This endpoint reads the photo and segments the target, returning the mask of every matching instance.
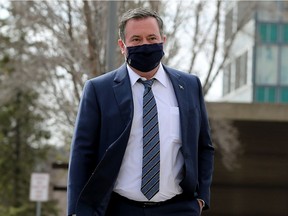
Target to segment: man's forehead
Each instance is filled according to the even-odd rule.
[[[145,32],[147,34],[155,34],[155,35],[160,33],[159,27],[157,22],[155,18],[150,18],[152,19],[145,18],[147,19],[132,19],[127,22],[125,29],[125,33],[131,32],[134,35],[141,34]]]
[[[138,26],[136,25],[150,25],[157,26],[159,29],[157,20],[153,17],[146,17],[144,18],[134,18],[130,19],[126,22],[126,26],[124,27],[128,28],[126,27],[132,25]]]

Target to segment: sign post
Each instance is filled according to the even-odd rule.
[[[49,182],[49,178],[50,178],[49,174],[45,173],[32,173],[31,177],[30,186],[30,197],[29,195],[30,201],[34,201],[37,202],[36,209],[36,216],[41,216],[41,202],[45,202],[48,201]]]
[[[41,216],[41,202],[36,202],[36,216]]]

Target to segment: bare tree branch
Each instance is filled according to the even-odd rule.
[[[99,59],[96,53],[96,39],[94,36],[93,32],[92,20],[92,16],[90,6],[88,1],[84,0],[83,1],[84,5],[83,7],[85,18],[87,30],[88,46],[89,56],[91,71],[91,76],[97,76],[101,74],[97,69],[97,60]]]
[[[161,4],[161,1],[149,0],[150,8],[153,10],[158,12],[160,8]]]
[[[215,60],[217,51],[218,51],[218,41],[220,25],[220,14],[221,2],[223,1],[218,1],[217,4],[216,21],[216,26],[214,39],[213,46],[213,53],[211,58],[210,67],[206,76],[206,78],[203,85],[203,89],[206,89],[213,69],[214,67]],[[205,95],[205,90],[204,93]]]
[[[205,4],[201,1],[196,5],[195,12],[196,15],[195,20],[195,32],[193,38],[193,42],[192,57],[188,71],[191,73],[195,62],[197,52],[196,48],[198,43],[199,37],[199,22],[201,14],[203,8],[203,4]]]
[[[175,14],[172,21],[172,27],[170,32],[166,32],[167,39],[168,37],[169,39],[168,43],[166,46],[166,51],[167,49],[165,60],[164,59],[165,64],[169,64],[169,61],[173,59],[177,54],[179,51],[179,46],[178,39],[176,36],[177,33],[181,25],[185,19],[182,17],[181,16],[181,11],[183,10],[182,5],[182,3],[181,0],[177,6]]]
[[[67,1],[67,5],[68,9],[67,13],[68,17],[68,34],[71,40],[73,40],[73,31],[72,16],[72,9],[70,1]]]
[[[231,48],[234,43],[237,36],[240,32],[244,33],[243,27],[247,22],[247,18],[246,18],[254,9],[257,5],[252,5],[252,7],[248,7],[246,11],[246,14],[244,14],[243,19],[238,22],[237,29],[234,31],[233,32],[228,41],[226,41],[226,46],[225,44],[224,52],[222,56],[222,59],[220,63],[216,69],[214,74],[211,79],[211,74],[210,77],[208,79],[206,78],[205,84],[203,87],[203,94],[206,95],[213,84],[225,65],[228,58],[230,54]]]

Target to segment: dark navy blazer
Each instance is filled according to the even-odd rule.
[[[119,170],[129,137],[132,122],[133,112],[133,103],[131,86],[126,64],[113,71],[87,81],[85,85],[77,117],[71,149],[68,178],[68,215],[76,214],[78,216],[104,216]],[[171,80],[179,106],[182,142],[182,151],[184,158],[184,178],[180,184],[185,193],[197,198],[203,199],[206,205],[205,208],[209,208],[210,202],[210,187],[212,179],[214,149],[211,142],[209,125],[201,87],[200,81],[196,76],[178,71],[164,66],[164,69]]]

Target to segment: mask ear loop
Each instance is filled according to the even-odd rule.
[[[122,40],[121,39],[123,46],[124,44],[125,49],[127,49],[127,47],[124,41]]]
[[[123,53],[125,57],[125,62],[127,62],[127,47],[123,40],[121,40],[123,44],[126,51],[126,55],[124,51],[123,52]]]

